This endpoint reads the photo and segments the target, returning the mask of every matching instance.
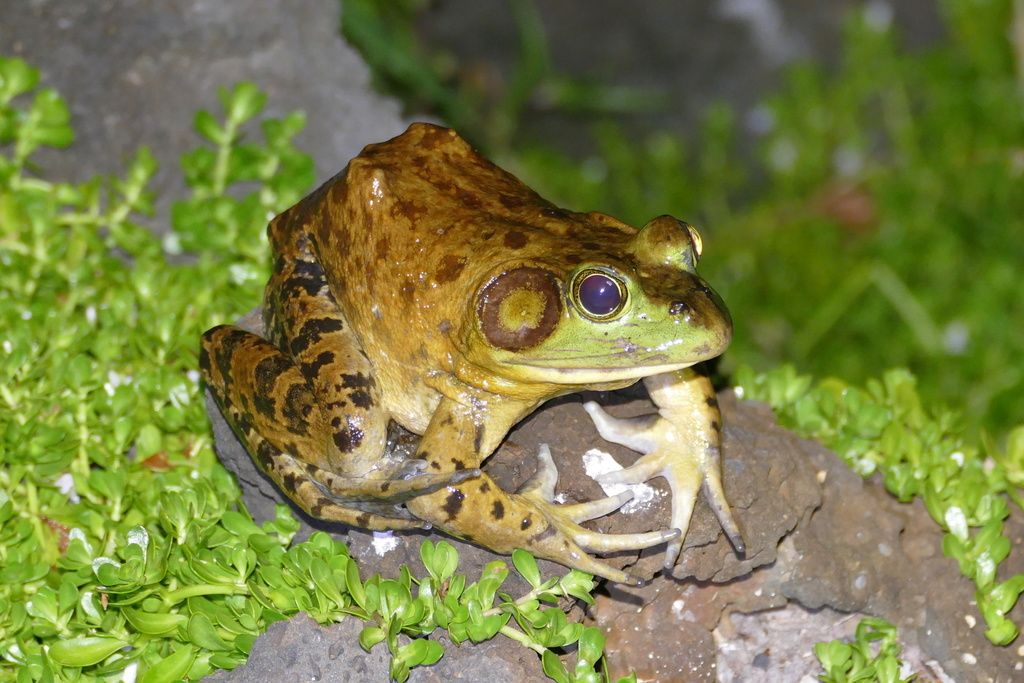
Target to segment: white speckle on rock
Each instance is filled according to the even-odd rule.
[[[970,653],[963,653],[961,656],[961,660],[968,665],[974,665],[978,662],[976,656]]]
[[[878,543],[878,549],[879,553],[883,556],[888,557],[892,555],[892,550],[890,546],[886,543]]]
[[[965,614],[964,618],[969,628],[974,628],[976,624],[976,620],[974,616],[969,614]],[[1017,651],[1020,653],[1020,650]]]
[[[628,514],[641,511],[647,508],[651,502],[664,495],[661,491],[648,484],[601,484],[603,490],[607,496],[614,496],[628,490],[633,492],[634,498],[620,508],[619,512]],[[583,466],[587,475],[597,480],[599,476],[606,473],[624,469],[610,454],[599,449],[590,449],[582,457]]]
[[[399,541],[391,531],[375,531],[373,534],[373,547],[375,552],[378,556],[382,557],[398,546]]]

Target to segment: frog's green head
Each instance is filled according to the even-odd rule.
[[[583,260],[541,256],[531,261],[507,263],[488,277],[476,296],[476,312],[470,358],[476,365],[512,380],[578,385],[634,379],[688,366],[721,355],[732,338],[732,323],[724,302],[695,271],[701,251],[701,240],[694,228],[669,216],[660,216],[632,235],[623,235],[620,243],[597,250],[578,250]]]

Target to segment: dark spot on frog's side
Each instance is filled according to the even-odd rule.
[[[354,406],[364,409],[364,410],[373,407],[374,403],[372,396],[369,392],[362,390],[356,390],[351,393],[349,397],[351,400]]]
[[[381,489],[380,487],[381,492],[386,492],[390,489],[391,483],[386,481],[381,484]]]
[[[448,521],[450,521],[456,517],[461,510],[465,496],[462,492],[456,489],[451,491],[442,507],[443,511],[446,513]]]
[[[340,331],[344,329],[344,325],[341,320],[329,318],[314,318],[306,321],[294,338],[290,341],[289,348],[292,356],[297,357],[304,353],[308,348],[321,340],[322,335]]]
[[[288,388],[287,396],[282,409],[282,416],[286,419],[288,429],[292,434],[307,435],[308,419],[314,408],[314,399],[307,385],[297,383]]]
[[[506,209],[511,209],[518,208],[524,205],[523,198],[517,195],[512,195],[504,193],[500,193],[497,198],[499,203]]]
[[[364,437],[364,432],[357,428],[347,426],[334,432],[333,441],[341,453],[349,453],[359,447]]]
[[[435,275],[436,282],[440,284],[448,283],[456,280],[463,270],[466,264],[466,259],[462,257],[451,254],[447,254],[441,260]]]
[[[297,479],[294,474],[287,473],[281,475],[281,485],[283,490],[288,491],[297,491]]]
[[[253,408],[260,414],[273,417],[275,415],[276,403],[275,399],[271,395],[260,392],[255,395],[252,400]]]
[[[341,374],[342,387],[349,389],[363,389],[371,392],[375,388],[376,383],[373,377],[360,372],[352,374]]]
[[[710,396],[706,398],[706,404],[710,407],[715,408],[719,407],[719,403],[716,396]]]
[[[554,526],[549,524],[540,532],[534,536],[529,539],[531,543],[539,543],[545,540],[556,533],[556,530]]]
[[[210,352],[205,348],[207,342],[204,334],[203,345],[203,351],[200,355],[199,362],[200,370],[206,377],[210,376],[212,368]]]
[[[474,439],[473,444],[474,452],[480,453],[482,445],[482,441],[484,434],[484,426],[481,424],[476,424],[474,427]]]
[[[452,465],[455,471],[458,471],[466,469],[465,463],[461,460],[453,457],[451,460]]]
[[[482,202],[480,196],[476,193],[465,190],[460,190],[457,195],[459,200],[467,207],[475,208],[481,206]]]
[[[295,260],[291,275],[284,284],[283,289],[287,290],[292,289],[302,289],[310,296],[315,296],[326,282],[325,276],[322,267],[315,262]]]
[[[712,430],[717,432],[721,430],[721,426],[717,420],[712,420],[711,425]]]
[[[489,492],[491,488],[489,482],[485,480],[481,484],[478,490],[479,494],[485,494]]]
[[[505,513],[503,504],[500,500],[496,500],[493,504],[491,514],[493,519],[498,520],[503,519]]]
[[[207,333],[215,342],[219,342],[219,346],[214,352],[214,361],[218,370],[223,378],[228,378],[232,376],[231,365],[232,358],[238,349],[247,342],[251,341],[252,335],[238,328],[233,328],[229,326],[222,326]]]
[[[334,363],[336,359],[335,353],[331,351],[322,351],[312,363],[303,363],[301,367],[303,376],[309,378],[313,378],[319,375],[320,371],[325,367]]]
[[[269,467],[273,457],[277,454],[277,450],[268,442],[264,440],[260,440],[255,451],[255,457],[257,466],[263,471],[267,471]]]
[[[504,240],[503,242],[506,247],[512,249],[519,249],[527,245],[530,239],[523,233],[519,231],[513,230],[505,233]]]
[[[355,520],[355,525],[357,526],[364,527],[368,526],[371,516],[369,513],[364,512],[358,516]]]

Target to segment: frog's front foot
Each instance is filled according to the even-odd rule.
[[[600,475],[597,479],[602,484],[638,484],[659,476],[665,477],[672,493],[670,525],[681,531],[681,535],[668,545],[664,566],[671,570],[679,556],[696,501],[697,492],[702,486],[710,505],[737,553],[743,556],[745,546],[723,490],[720,471],[718,438],[708,438],[708,430],[694,428],[693,424],[680,425],[683,420],[671,420],[658,413],[624,420],[610,416],[594,401],[583,404],[600,434],[606,440],[623,445],[644,454],[630,467]]]

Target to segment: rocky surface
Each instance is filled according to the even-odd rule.
[[[606,583],[586,618],[604,630],[613,676],[636,669],[640,680],[794,680],[817,669],[810,657],[812,643],[850,635],[861,616],[875,616],[897,624],[911,670],[932,674],[936,680],[1011,681],[1024,672],[1024,651],[992,647],[983,636],[984,625],[972,604],[974,584],[960,576],[957,564],[941,555],[942,534],[921,503],[900,504],[875,480],[864,481],[829,450],[778,427],[770,410],[763,404],[737,402],[730,392],[721,395],[724,425],[723,482],[749,549],[746,559],[736,558],[706,503],[699,501],[680,562],[671,576],[654,573],[660,565],[660,550],[616,555],[615,562],[654,579],[640,589]],[[579,455],[601,449],[626,466],[636,454],[599,439],[578,399],[567,398],[552,402],[516,428],[485,468],[505,486],[514,488],[532,474],[537,443],[548,442],[561,475],[557,491],[570,501],[604,495],[587,473]],[[394,533],[395,550],[379,555],[370,533],[316,524],[348,542],[364,573],[394,574],[398,564],[410,563],[419,570],[417,548],[422,534]],[[597,520],[596,529],[616,533],[664,526],[669,502],[656,481],[653,493],[644,505]],[[232,435],[217,451],[244,468],[239,480],[256,486],[246,497],[258,506],[280,501],[270,482],[254,471]],[[472,577],[496,555],[448,537],[460,552],[460,569]],[[603,397],[620,417],[652,410],[650,404],[629,390]],[[752,637],[760,628],[737,615],[762,613],[766,621],[791,629],[786,636],[761,628],[762,638]],[[1011,573],[1023,571],[1019,556],[1004,569]],[[1016,547],[1021,544],[1021,526],[1009,528]],[[543,563],[544,573],[565,572],[557,564]],[[526,587],[511,581],[507,585],[512,596]]]
[[[928,681],[1007,681],[1024,679],[1024,649],[991,647],[983,637],[984,624],[972,603],[972,588],[941,550],[941,535],[920,504],[899,504],[874,481],[861,481],[830,452],[778,428],[765,406],[737,403],[722,395],[726,429],[724,482],[750,549],[745,558],[736,558],[703,501],[698,504],[683,557],[673,576],[654,575],[661,557],[658,551],[609,558],[655,577],[644,589],[605,588],[587,618],[605,629],[612,668],[635,667],[645,678],[740,681],[813,680],[819,670],[811,655],[813,643],[849,634],[863,613],[883,617],[899,625],[908,663]],[[269,92],[269,114],[305,109],[310,124],[297,143],[315,154],[319,179],[329,178],[365,144],[388,138],[405,128],[396,103],[369,92],[366,65],[336,34],[338,7],[333,0],[183,0],[172,3],[132,0],[84,3],[73,0],[28,0],[6,4],[0,22],[0,53],[25,57],[69,100],[78,140],[73,147],[36,158],[46,175],[83,179],[100,172],[117,172],[140,145],[151,145],[164,165],[155,185],[165,207],[182,190],[175,159],[198,142],[191,125],[197,108],[218,109],[216,89],[246,78]],[[638,21],[639,38],[626,19],[617,20],[610,40],[581,37],[621,64],[615,46],[625,41],[638,58],[664,55],[654,63],[671,69],[692,60],[696,80],[667,79],[687,102],[706,102],[722,93],[700,94],[701,82],[736,83],[723,63],[701,61],[702,47],[728,45],[734,54],[752,56],[738,64],[759,86],[770,82],[760,67],[774,68],[772,26],[778,39],[806,35],[835,44],[834,23],[824,32],[795,19],[814,19],[801,2],[781,2],[773,24],[771,2],[719,2],[699,11],[733,19],[742,30],[716,35],[702,20],[687,24],[655,19],[651,7],[667,10],[676,3],[649,3]],[[214,680],[385,680],[387,664],[382,645],[365,654],[354,640],[362,624],[354,621],[322,628],[302,616],[274,626],[255,646],[249,664]],[[559,490],[569,501],[603,496],[579,456],[598,448],[625,465],[634,455],[598,438],[575,396],[547,405],[515,430],[487,468],[511,489],[532,473],[537,444],[549,442],[562,471]],[[506,639],[479,646],[450,647],[437,666],[413,671],[413,680],[537,680],[542,676],[535,654]],[[424,534],[393,535],[399,546],[386,553],[371,533],[343,531],[365,572],[393,573],[399,563],[418,567],[417,544]],[[655,483],[648,503],[598,521],[602,531],[625,531],[665,526],[664,490]],[[1017,509],[1006,529],[1015,547],[1000,576],[1024,572],[1024,534]],[[251,509],[274,504],[276,494],[259,475],[239,473]],[[629,393],[600,398],[622,414],[650,409],[641,397]],[[462,567],[470,574],[495,556],[472,546],[461,546]],[[566,15],[573,2],[544,3],[545,21]],[[489,45],[499,43],[468,22],[460,33]],[[221,433],[219,448],[227,460],[249,463],[245,454],[229,455],[231,437]],[[557,55],[569,50],[568,33],[553,27]],[[673,59],[664,45],[685,47],[687,60]],[[167,229],[163,210],[153,222],[155,230]],[[643,37],[662,25],[668,37]],[[1024,622],[1024,608],[1018,605],[1012,616]],[[656,69],[645,62],[640,71],[653,74]],[[506,584],[513,595],[525,587]],[[872,3],[883,15],[887,3]],[[547,563],[545,574],[561,570]],[[740,87],[752,96],[757,87]]]

